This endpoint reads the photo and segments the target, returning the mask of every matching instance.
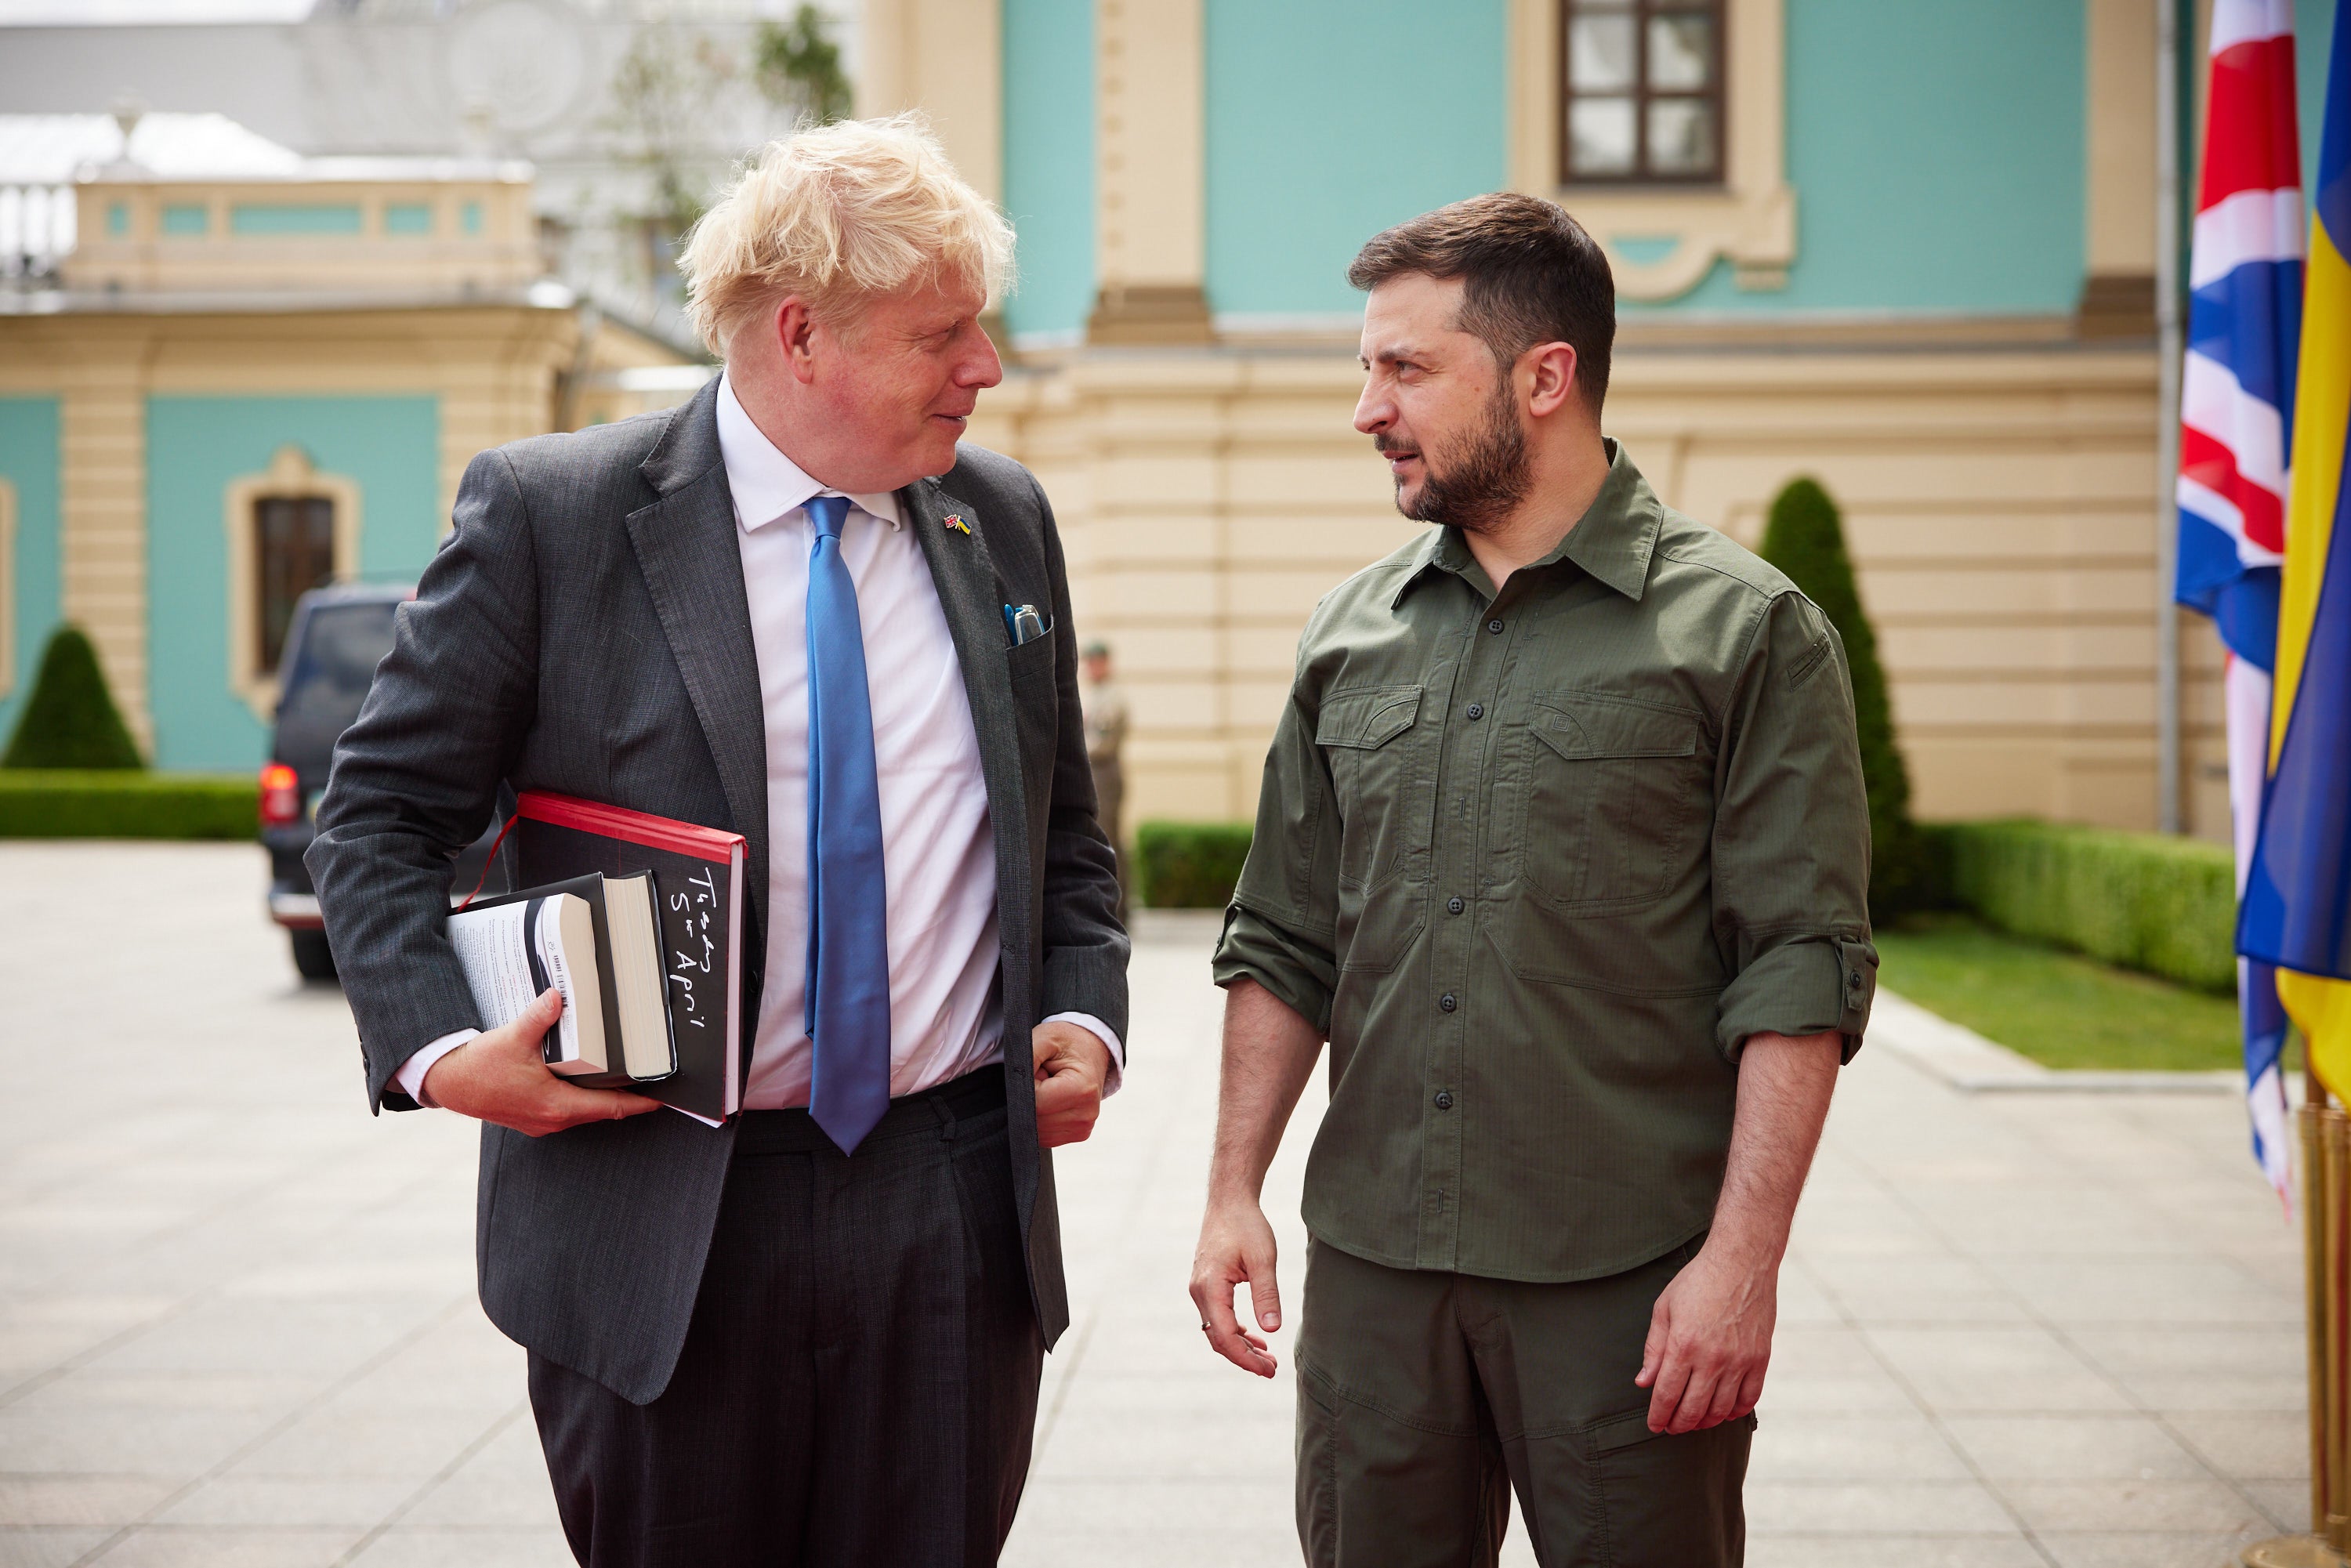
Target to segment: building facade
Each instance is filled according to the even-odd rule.
[[[862,17],[862,112],[925,109],[965,171],[1001,201],[1019,229],[1021,287],[1001,309],[1017,371],[982,402],[979,435],[1040,472],[1066,530],[1082,630],[1115,644],[1132,700],[1131,817],[1246,818],[1303,620],[1322,591],[1416,531],[1393,512],[1384,469],[1351,428],[1359,302],[1343,274],[1364,238],[1447,200],[1502,187],[1554,196],[1602,241],[1615,270],[1623,321],[1605,422],[1670,503],[1752,545],[1772,495],[1796,475],[1815,475],[1842,504],[1924,816],[2022,813],[2149,829],[2158,821],[2156,0],[870,0]],[[2226,831],[2215,643],[2191,616],[2183,622],[2184,801],[2191,830]],[[2306,157],[2314,154],[2329,0],[2300,0]]]
[[[0,736],[13,731],[45,642],[62,620],[88,631],[132,733],[159,767],[243,770],[264,761],[276,695],[276,661],[295,596],[323,580],[413,580],[439,543],[464,466],[485,446],[669,402],[686,353],[608,319],[541,275],[527,164],[376,159],[307,160],[218,120],[158,116],[122,126],[91,117],[0,117],[0,156],[92,143],[104,150],[61,183],[51,172],[0,189],[18,222],[37,209],[56,266],[0,291]]]

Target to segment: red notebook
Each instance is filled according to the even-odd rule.
[[[594,873],[614,875],[653,873],[662,932],[670,1026],[677,1071],[666,1078],[632,1085],[637,1091],[716,1126],[740,1109],[747,1040],[741,1016],[746,840],[739,834],[545,791],[521,792],[510,833],[517,862],[513,886],[534,887]]]

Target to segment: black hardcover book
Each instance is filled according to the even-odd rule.
[[[580,898],[588,905],[593,931],[595,965],[602,1025],[601,1038],[617,1058],[622,1035],[603,876],[590,873],[526,890],[468,901],[456,914],[484,911],[517,904],[532,905],[566,894]],[[542,1045],[542,1059],[574,1084],[585,1088],[632,1087],[632,1081],[625,1071],[582,1071],[563,1063],[560,1024],[549,1029]],[[534,993],[543,992],[549,982],[535,949],[529,958]]]
[[[742,956],[746,841],[738,834],[542,791],[520,794],[511,828],[518,885],[534,888],[594,873],[614,877],[651,872],[658,908],[663,971],[675,1071],[661,1080],[626,1085],[716,1126],[740,1108],[747,1036],[742,1019]]]

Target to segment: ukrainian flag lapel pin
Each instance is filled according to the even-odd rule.
[[[960,513],[949,513],[942,519],[944,528],[970,537],[972,533],[971,528]]]

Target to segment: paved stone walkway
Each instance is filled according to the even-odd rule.
[[[473,1135],[454,1117],[364,1115],[348,1015],[332,988],[302,988],[260,910],[261,855],[251,846],[0,845],[0,1565],[559,1564],[566,1562],[523,1398],[522,1355],[486,1324],[472,1299]],[[1748,1496],[1758,1568],[1900,1563],[1907,1568],[2220,1568],[2232,1544],[2302,1523],[2306,1511],[2298,1249],[2245,1153],[2240,1108],[2227,1095],[1962,1093],[1889,1051],[1865,1051],[1844,1079],[1783,1283],[1782,1330]],[[1207,926],[1165,916],[1144,930],[1135,965],[1134,1074],[1092,1145],[1061,1166],[1077,1322],[1049,1366],[1035,1473],[1007,1561],[1015,1564],[1291,1563],[1289,1385],[1249,1379],[1207,1356],[1184,1292],[1212,1115],[1217,995],[1205,981]],[[1294,1197],[1310,1103],[1271,1184],[1292,1284],[1302,1250]]]

